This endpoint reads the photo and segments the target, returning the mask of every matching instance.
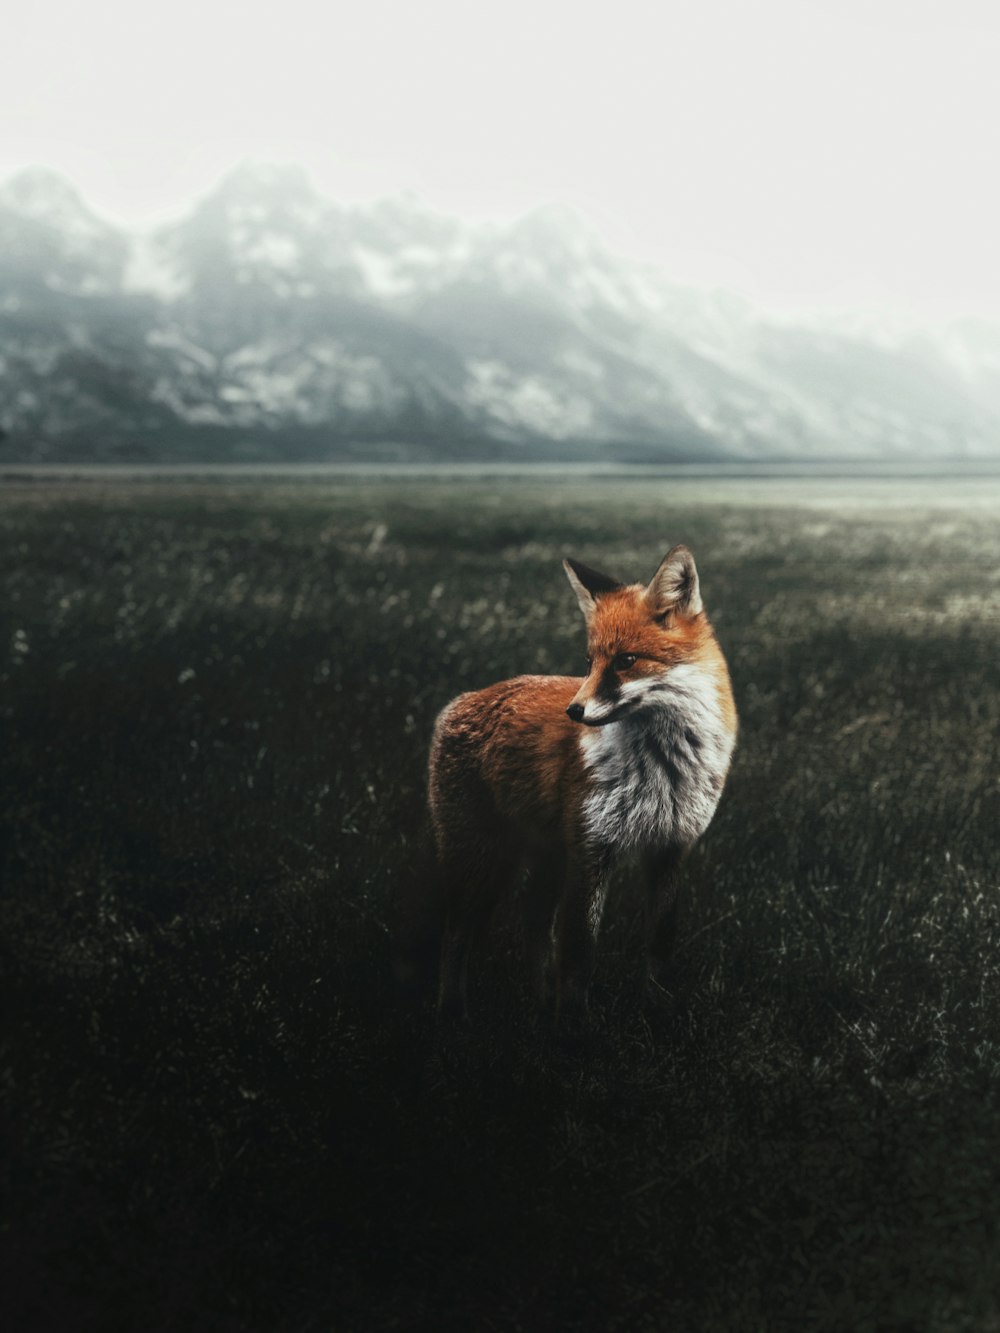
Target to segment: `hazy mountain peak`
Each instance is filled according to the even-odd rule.
[[[246,161],[227,175],[210,193],[202,198],[188,217],[160,231],[154,241],[161,265],[178,293],[184,292],[195,304],[217,305],[235,290],[281,299],[308,299],[333,290],[350,290],[361,284],[343,247],[343,213],[316,190],[306,172],[298,167]],[[211,317],[217,340],[227,341],[219,309]]]
[[[425,240],[439,241],[452,238],[459,233],[469,234],[474,228],[434,209],[420,196],[410,190],[377,199],[369,203],[357,205],[350,210],[353,221],[368,230],[370,234],[379,234],[384,243],[406,243]]]
[[[245,160],[228,172],[210,193],[210,197],[239,198],[279,194],[286,198],[317,197],[318,193],[305,169],[297,165]]]
[[[0,263],[6,283],[16,290],[40,287],[67,293],[106,293],[117,288],[121,281],[127,246],[123,236],[89,210],[76,188],[57,172],[42,168],[31,168],[21,171],[0,186]]]
[[[299,167],[250,162],[245,162],[226,175],[214,188],[197,203],[188,219],[177,224],[178,228],[192,227],[202,221],[224,218],[234,223],[260,227],[314,227],[320,220],[334,215],[337,209],[317,191],[306,172]]]
[[[114,234],[115,229],[92,213],[75,187],[59,173],[43,167],[31,167],[18,172],[0,186],[0,207],[6,208],[26,222],[56,230],[66,239],[100,241]]]
[[[583,240],[593,245],[604,246],[599,233],[592,222],[572,206],[558,202],[550,201],[537,206],[522,216],[513,224],[512,231],[517,235],[555,242],[578,241]]]
[[[727,293],[682,288],[652,267],[611,254],[596,228],[571,207],[547,203],[509,224],[471,224],[437,212],[411,193],[344,208],[324,198],[300,168],[247,161],[230,173],[180,221],[148,237],[128,239],[90,213],[73,186],[52,171],[23,171],[0,189],[0,421],[23,456],[40,457],[53,441],[82,441],[81,448],[104,454],[118,440],[169,457],[177,443],[210,429],[209,452],[224,452],[253,436],[263,456],[281,457],[283,440],[310,438],[310,450],[365,449],[357,440],[383,441],[398,453],[494,447],[651,457],[982,454],[1000,451],[1000,335],[995,325],[956,324],[945,337],[853,321],[774,319]]]
[[[44,167],[30,167],[19,171],[0,186],[0,204],[17,210],[28,217],[44,220],[58,211],[88,212],[79,192],[63,175]]]

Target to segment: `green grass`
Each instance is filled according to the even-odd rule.
[[[315,486],[7,484],[0,500],[0,850],[6,1152],[3,1298],[9,1329],[111,1330],[996,1329],[1000,1324],[1000,813],[1000,537],[995,508],[776,505],[671,485],[324,484]],[[567,552],[624,577],[649,577],[666,547],[683,539],[697,554],[706,602],[731,663],[743,731],[723,805],[690,866],[693,900],[676,963],[678,1012],[652,1022],[642,1007],[635,908],[623,881],[601,944],[592,1044],[574,1050],[534,1023],[510,928],[476,972],[471,1024],[442,1031],[428,1010],[401,1007],[389,979],[391,905],[416,855],[425,753],[434,714],[455,692],[523,671],[582,671],[583,626],[559,562]]]

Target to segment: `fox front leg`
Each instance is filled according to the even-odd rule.
[[[566,873],[566,861],[562,846],[555,844],[536,856],[530,865],[521,901],[521,914],[530,991],[539,1010],[550,1010],[556,999],[553,972],[553,948],[554,922]]]
[[[686,853],[686,848],[670,847],[646,854],[644,862],[646,889],[646,941],[649,989],[654,995],[668,990],[670,962],[676,945],[679,921],[683,905],[682,901],[680,868]]]
[[[589,987],[594,967],[597,941],[608,883],[609,859],[604,852],[579,847],[568,855],[562,894],[555,922],[556,952],[556,1023],[565,1027],[584,1026],[587,1020]]]

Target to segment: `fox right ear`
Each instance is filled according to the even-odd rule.
[[[676,609],[692,617],[703,610],[698,575],[693,556],[685,545],[676,545],[664,558],[645,592],[646,599],[657,615]]]
[[[602,594],[617,590],[624,585],[612,578],[592,569],[578,561],[566,558],[563,563],[568,578],[585,618],[589,620],[595,609],[597,600]]]

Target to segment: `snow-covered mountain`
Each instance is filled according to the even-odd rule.
[[[348,210],[320,196],[297,168],[242,168],[232,173],[183,220],[150,236],[128,236],[94,216],[69,184],[44,170],[21,173],[0,191],[0,459],[80,458],[595,457],[637,458],[970,456],[1000,453],[1000,325],[965,320],[935,334],[850,320],[804,323],[768,317],[733,295],[680,288],[654,268],[614,257],[584,220],[562,208],[543,208],[509,226],[471,226],[433,213],[408,196]]]

